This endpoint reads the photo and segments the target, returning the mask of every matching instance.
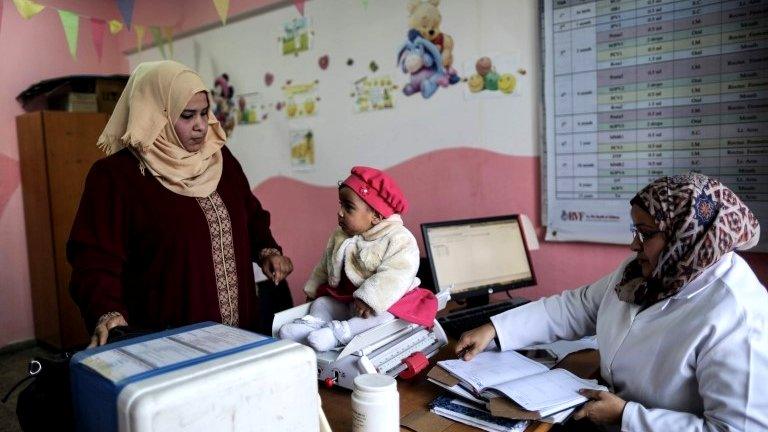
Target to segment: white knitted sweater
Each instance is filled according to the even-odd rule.
[[[321,260],[317,265],[303,289],[310,298],[315,298],[318,287],[325,282],[336,288],[341,280],[342,267],[352,284],[357,287],[352,296],[365,302],[378,314],[384,312],[396,302],[406,293],[420,285],[420,281],[416,276],[419,265],[419,250],[413,234],[404,226],[400,215],[394,214],[361,235],[349,236],[339,228],[332,234]]]

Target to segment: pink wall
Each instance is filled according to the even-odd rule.
[[[73,74],[103,74],[126,73],[128,66],[126,58],[119,52],[117,40],[109,37],[105,39],[102,60],[98,60],[91,41],[91,33],[87,21],[81,21],[77,62],[70,55],[58,15],[53,9],[47,9],[28,21],[21,18],[10,1],[2,0],[4,5],[0,35],[0,51],[3,59],[0,63],[0,346],[34,337],[32,316],[22,198],[19,177],[18,157],[15,117],[24,112],[14,98],[29,85],[44,79]],[[111,2],[64,0],[42,2],[47,5],[59,7],[88,15],[109,18],[115,17],[116,10]]]
[[[422,223],[436,221],[518,213],[527,214],[537,229],[541,249],[530,252],[538,283],[533,287],[517,290],[514,294],[532,299],[557,293],[589,283],[614,270],[619,263],[632,253],[627,246],[586,243],[543,242],[543,229],[540,225],[540,173],[538,157],[509,156],[474,148],[456,148],[437,151],[418,156],[393,167],[382,167],[396,179],[411,204],[409,212],[404,217],[406,225],[415,235],[424,256],[420,227]],[[275,177],[257,186],[253,191],[272,215],[272,230],[287,255],[291,257],[295,266],[294,273],[288,279],[295,303],[303,302],[302,286],[321,255],[330,233],[336,226],[337,192],[335,187],[322,187],[305,184],[285,177]],[[743,254],[764,284],[768,281],[768,254]]]
[[[24,112],[14,98],[30,85],[44,79],[75,74],[104,74],[129,73],[127,59],[122,53],[124,49],[135,46],[135,34],[124,31],[116,37],[105,36],[102,60],[97,58],[92,42],[89,21],[81,18],[77,60],[72,59],[55,7],[84,15],[106,19],[122,19],[114,0],[42,0],[38,2],[49,7],[28,21],[21,18],[10,0],[0,0],[4,3],[0,26],[0,50],[3,59],[0,63],[0,346],[34,337],[22,199],[20,181],[15,117]],[[219,20],[211,0],[190,0],[158,1],[136,0],[133,22],[146,25],[174,25],[178,33]],[[275,2],[271,0],[254,1],[232,0],[230,10],[230,16]],[[145,41],[150,42],[149,31]]]

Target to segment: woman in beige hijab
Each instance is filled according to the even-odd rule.
[[[94,329],[91,346],[105,343],[109,328],[130,323],[131,327],[149,330],[161,329],[209,320],[254,330],[259,328],[259,308],[251,262],[257,263],[276,285],[292,271],[291,261],[283,255],[270,230],[270,216],[253,195],[240,165],[225,145],[226,135],[210,110],[210,96],[198,73],[172,60],[140,64],[134,71],[98,143],[109,156],[95,163],[89,174],[67,247],[68,258],[73,268],[70,290],[90,329]]]

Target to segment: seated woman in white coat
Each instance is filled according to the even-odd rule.
[[[630,202],[635,236],[630,248],[636,253],[611,274],[592,284],[528,304],[493,317],[492,322],[463,334],[456,347],[457,353],[466,349],[465,360],[470,360],[496,337],[502,351],[561,339],[573,340],[596,333],[600,356],[600,372],[611,391],[581,391],[591,400],[575,413],[575,419],[586,418],[597,424],[620,425],[622,431],[653,431],[768,430],[768,294],[744,260],[732,251],[748,249],[758,243],[759,225],[755,216],[732,191],[716,180],[699,174],[659,178],[639,192]]]

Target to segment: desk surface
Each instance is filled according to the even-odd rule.
[[[398,379],[398,389],[400,397],[400,414],[401,418],[419,409],[428,409],[428,404],[438,396],[443,390],[439,387],[427,381],[424,372],[411,381]],[[333,431],[352,431],[351,406],[351,391],[338,387],[328,389],[321,386],[320,391],[323,409]],[[579,376],[590,377],[597,369],[599,362],[596,351],[584,351],[569,355],[560,363],[561,367],[570,370]],[[454,342],[450,342],[431,362],[430,366],[434,365],[434,360],[440,360],[452,358]],[[442,431],[446,432],[476,431],[479,429],[455,422]],[[552,428],[550,424],[536,422],[527,428],[526,432],[544,432]],[[402,432],[409,430],[401,427]]]

